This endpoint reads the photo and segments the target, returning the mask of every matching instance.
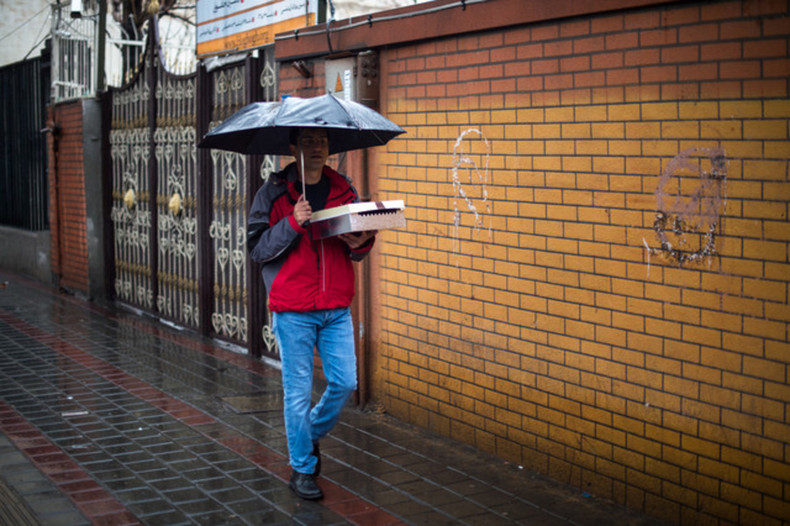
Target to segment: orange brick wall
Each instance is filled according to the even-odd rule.
[[[787,1],[680,3],[432,40],[381,50],[383,112],[409,132],[379,152],[378,198],[405,198],[409,228],[381,233],[378,253],[380,315],[375,340],[374,396],[396,417],[458,439],[523,466],[677,524],[786,524],[790,515],[790,321],[789,131],[790,23]]]
[[[86,229],[86,205],[83,154],[83,131],[82,103],[78,101],[50,107],[50,121],[57,125],[60,131],[54,138],[50,135],[49,175],[51,242],[51,254],[50,258],[53,272],[58,278],[58,284],[66,289],[84,294],[88,294],[88,263]]]

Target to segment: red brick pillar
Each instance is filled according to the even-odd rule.
[[[83,151],[83,125],[81,101],[74,101],[50,107],[49,112],[51,127],[56,130],[50,137],[48,145],[49,151],[49,183],[51,238],[51,261],[52,271],[59,286],[76,293],[88,294],[88,260],[86,234],[86,208]]]

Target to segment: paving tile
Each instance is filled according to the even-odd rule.
[[[408,483],[417,482],[421,480],[416,474],[404,470],[392,469],[392,470],[378,475],[377,478],[386,483],[395,486],[401,486]]]
[[[171,490],[166,490],[162,491],[162,495],[170,502],[176,505],[189,502],[195,502],[204,500],[206,496],[204,493],[193,486],[188,486],[188,487]]]
[[[194,483],[198,483],[211,480],[224,478],[224,474],[213,466],[207,465],[206,466],[185,471],[183,470],[178,470],[183,476]]]
[[[501,462],[376,413],[348,409],[335,429],[322,443],[324,474],[320,482],[328,497],[322,503],[302,502],[287,487],[287,447],[283,427],[280,373],[275,368],[220,348],[197,336],[176,331],[139,316],[82,302],[29,283],[0,292],[0,377],[12,379],[13,385],[0,385],[0,400],[21,415],[22,423],[32,422],[48,441],[41,442],[11,421],[11,428],[51,478],[23,463],[5,465],[6,451],[0,446],[1,474],[18,489],[50,498],[67,494],[88,507],[96,522],[141,518],[145,524],[376,524],[493,524],[525,522],[532,525],[585,523],[591,509],[611,511],[600,504],[572,499],[573,493],[504,466]],[[51,507],[47,525],[72,523],[55,521],[74,516],[74,504],[70,510]],[[115,500],[103,501],[97,487],[110,491]],[[550,511],[574,505],[566,517]],[[14,417],[0,408],[0,420]],[[631,524],[648,525],[641,516]],[[59,461],[59,451],[73,464]]]
[[[157,492],[147,487],[143,487],[134,489],[115,492],[115,495],[123,502],[127,504],[133,504],[161,500],[162,496]]]
[[[210,494],[213,496],[216,492],[231,490],[239,488],[239,483],[227,477],[220,477],[195,483],[195,487],[199,488],[200,490]]]
[[[492,514],[490,510],[473,502],[461,499],[457,500],[450,500],[444,503],[440,503],[437,501],[429,498],[425,500],[431,503],[440,511],[452,516],[461,521],[465,521],[469,520],[473,517],[477,517],[481,515],[486,515],[489,520],[494,520],[495,515]],[[471,522],[471,524],[476,524],[476,522]],[[503,515],[503,519],[507,516]]]
[[[111,490],[118,492],[126,490],[138,489],[143,487],[142,483],[137,479],[133,477],[121,478],[102,478],[99,473],[95,476],[102,484]]]
[[[224,510],[215,511],[201,514],[193,517],[194,523],[202,525],[211,526],[230,525],[238,521],[238,516],[234,513]]]
[[[221,489],[213,490],[213,488],[203,488],[208,490],[211,497],[227,506],[231,503],[249,500],[253,500],[257,498],[257,494],[237,485],[234,487],[228,487]]]
[[[40,524],[48,526],[87,526],[91,524],[83,515],[75,511],[59,511],[45,515],[43,514],[39,515]]]
[[[425,511],[419,512],[404,516],[405,521],[410,524],[425,526],[436,526],[434,525],[450,526],[458,524],[458,520],[453,517],[436,510],[426,509]]]
[[[251,483],[262,480],[274,480],[274,477],[269,473],[249,463],[248,466],[240,469],[232,470],[223,470],[228,478],[238,482]]]
[[[177,526],[193,524],[191,520],[178,511],[173,509],[159,513],[145,516],[145,524],[149,526]]]
[[[181,490],[194,488],[194,484],[181,476],[176,476],[176,477],[151,480],[147,483],[150,486],[161,492]]]
[[[34,507],[36,514],[43,516],[58,514],[66,512],[71,513],[75,512],[73,503],[63,498],[62,494],[54,488],[48,491],[40,492],[35,493],[35,505]]]
[[[272,492],[283,491],[283,483],[272,476],[264,473],[259,470],[254,473],[255,477],[253,478],[251,473],[247,472],[239,472],[232,474],[233,479],[243,484],[252,491],[258,494],[266,494]],[[250,478],[244,478],[244,476],[240,476],[241,473],[245,473],[245,477],[249,474]]]
[[[294,523],[291,516],[272,508],[266,509],[261,509],[259,503],[254,506],[250,502],[248,506],[242,506],[242,503],[235,503],[228,506],[237,513],[241,520],[248,524],[274,526],[292,526]],[[255,509],[244,509],[246,507]]]
[[[177,506],[179,510],[183,511],[187,516],[192,516],[217,512],[225,510],[221,503],[211,498],[206,497],[203,493],[201,499],[186,502],[178,503]]]
[[[158,499],[152,499],[140,501],[127,501],[122,494],[120,496],[129,509],[133,513],[144,522],[148,522],[148,518],[151,517],[161,516],[163,514],[173,512],[173,504],[159,497]],[[184,515],[180,513],[181,519],[185,519]]]

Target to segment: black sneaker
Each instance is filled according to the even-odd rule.
[[[314,447],[312,453],[317,459],[316,465],[315,466],[313,475],[317,478],[320,474],[321,470],[321,458],[319,446],[318,442],[314,442]]]
[[[300,498],[307,500],[318,500],[323,498],[323,493],[316,483],[314,475],[301,473],[294,471],[289,482],[289,488],[295,492]]]

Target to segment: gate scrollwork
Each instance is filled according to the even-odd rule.
[[[265,100],[276,100],[276,67],[272,52],[267,52],[259,74],[250,75],[247,62],[224,66],[208,74],[206,86],[212,88],[210,108],[198,108],[198,75],[173,76],[156,60],[150,60],[156,53],[146,53],[145,67],[124,87],[111,89],[111,109],[109,137],[112,186],[110,218],[113,232],[114,290],[119,300],[187,327],[202,328],[213,335],[246,345],[250,336],[248,277],[249,268],[246,247],[246,206],[251,185],[246,156],[219,150],[211,150],[204,172],[198,180],[198,111],[208,111],[209,128],[214,126],[248,103],[248,82],[259,83]],[[275,170],[275,159],[266,155],[259,169],[260,178],[264,180]],[[269,325],[264,324],[263,340],[269,354],[275,354],[276,349]],[[199,210],[198,202],[206,204]]]

